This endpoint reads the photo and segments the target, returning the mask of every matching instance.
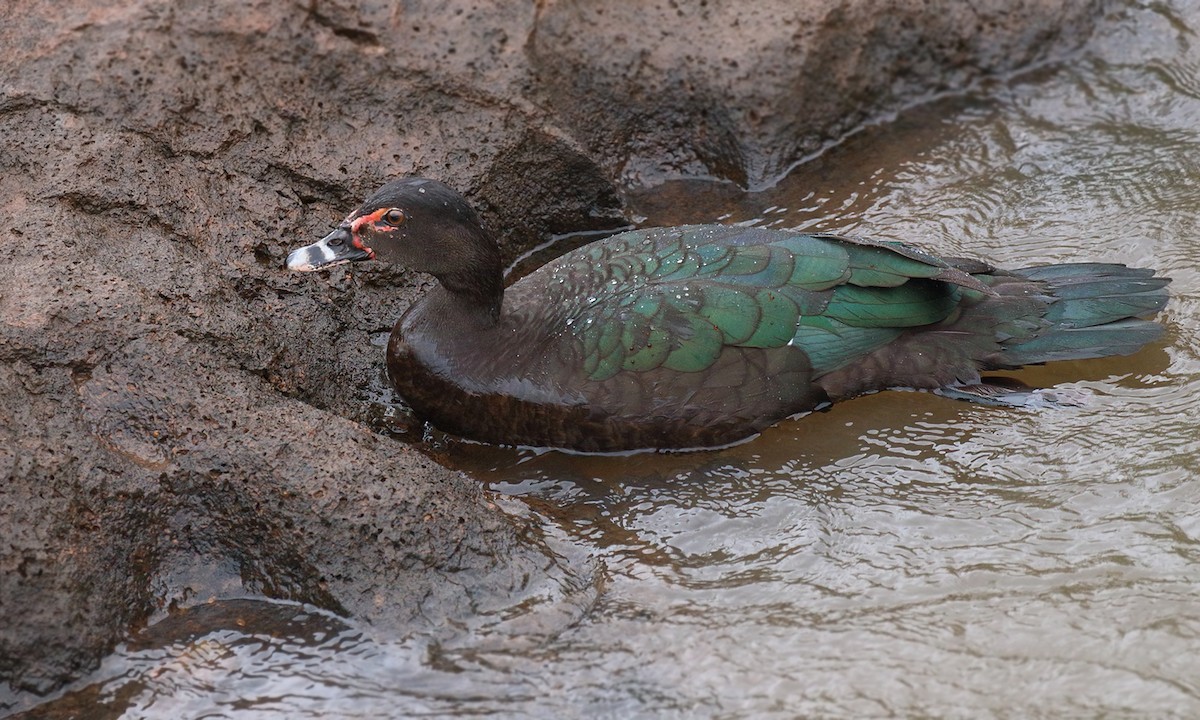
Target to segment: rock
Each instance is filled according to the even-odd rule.
[[[381,375],[382,357],[370,339],[389,328],[413,291],[396,292],[389,269],[324,277],[291,275],[282,268],[287,249],[322,233],[367,191],[391,175],[414,171],[454,178],[461,188],[488,186],[482,198],[498,207],[523,207],[525,190],[494,175],[550,158],[572,172],[556,184],[560,199],[514,243],[581,223],[621,222],[614,188],[563,139],[546,134],[536,117],[455,79],[467,66],[431,78],[423,59],[388,52],[355,24],[339,25],[334,6],[260,4],[184,9],[167,2],[79,3],[70,11],[51,3],[26,2],[3,9],[0,119],[6,147],[0,158],[0,400],[0,533],[0,676],[15,687],[42,693],[92,668],[129,631],[174,604],[250,594],[308,602],[388,628],[433,627],[468,614],[487,598],[520,598],[557,571],[545,551],[528,541],[523,524],[495,507],[474,481],[346,418],[363,415],[365,385]],[[484,50],[501,70],[503,54]]]
[[[556,120],[613,176],[628,184],[654,184],[666,178],[711,176],[755,189],[770,185],[798,161],[867,121],[942,92],[960,91],[983,75],[1010,72],[1080,45],[1090,33],[1103,4],[1087,0],[952,2],[917,0],[861,0],[745,3],[734,0],[638,3],[621,0],[552,0],[541,3],[529,50],[543,104],[556,109]]]
[[[214,3],[12,0],[0,10],[0,328],[0,677],[16,690],[45,693],[93,668],[128,632],[177,607],[216,597],[270,597],[306,602],[395,631],[432,631],[476,611],[480,602],[515,602],[574,573],[585,584],[588,567],[565,567],[530,537],[526,521],[498,510],[475,481],[443,468],[415,449],[364,427],[383,367],[379,341],[421,287],[421,279],[381,265],[300,276],[282,270],[287,250],[319,236],[384,180],[403,173],[436,176],[467,192],[500,234],[509,259],[550,234],[622,225],[620,185],[696,173],[757,185],[866,118],[990,72],[1004,72],[1068,46],[1097,13],[1094,2],[914,2],[702,3],[482,3],[452,0],[420,6],[345,1]]]
[[[5,613],[20,610],[5,623],[3,657],[21,662],[5,669],[21,685],[41,692],[89,667],[94,660],[80,650],[109,648],[118,632],[174,605],[251,594],[309,603],[398,631],[431,620],[468,616],[475,604],[527,592],[525,577],[547,578],[549,560],[531,546],[518,545],[511,520],[480,496],[477,488],[408,447],[372,433],[354,423],[288,398],[208,347],[164,327],[127,341],[96,364],[32,366],[21,358],[11,365],[3,387],[18,390],[16,424],[43,430],[41,437],[5,437],[6,447],[19,447],[14,477],[4,507],[11,550],[5,556]]]

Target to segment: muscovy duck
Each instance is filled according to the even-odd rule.
[[[705,225],[630,230],[584,246],[543,266],[506,289],[498,246],[462,195],[434,179],[406,178],[385,184],[321,241],[291,252],[286,267],[305,271],[376,258],[432,274],[439,284],[408,309],[392,330],[387,352],[389,378],[414,411],[443,431],[490,443],[570,448],[585,451],[713,447],[744,439],[786,417],[871,391],[893,388],[938,389],[954,397],[1018,405],[1028,393],[984,381],[979,373],[1037,363],[1130,354],[1162,336],[1163,327],[1147,318],[1165,307],[1169,280],[1152,271],[1104,263],[1061,264],[1002,270],[976,260],[936,257],[907,244],[739,226]]]

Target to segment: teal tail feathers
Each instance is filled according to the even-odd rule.
[[[1082,263],[1032,267],[1010,271],[1011,275],[1040,283],[1050,308],[1042,318],[1048,324],[1028,338],[1015,338],[1004,344],[1003,357],[1005,363],[1015,366],[1061,360],[1074,360],[1131,354],[1163,335],[1161,324],[1144,319],[1161,310],[1168,300],[1167,286],[1170,278],[1154,277],[1154,270],[1128,267],[1118,264]]]

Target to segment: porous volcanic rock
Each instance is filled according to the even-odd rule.
[[[529,49],[543,103],[556,109],[556,118],[610,174],[628,184],[653,184],[665,178],[710,176],[755,189],[771,184],[796,162],[868,120],[947,91],[960,91],[982,76],[1010,72],[1047,59],[1083,43],[1103,9],[1102,1],[1030,0],[963,2],[932,0],[835,0],[799,2],[737,2],[733,0],[637,3],[626,0],[550,0],[541,4]]]
[[[10,0],[0,5],[0,613],[0,678],[16,690],[44,693],[93,668],[116,643],[170,605],[244,595],[305,601],[386,628],[435,628],[491,602],[532,592],[559,569],[522,521],[497,510],[477,482],[439,466],[419,450],[373,432],[361,422],[383,367],[379,340],[422,286],[420,279],[381,264],[300,276],[282,270],[287,249],[317,238],[379,183],[402,173],[438,177],[467,192],[499,234],[508,258],[554,233],[622,225],[620,184],[702,173],[755,186],[864,119],[987,73],[1004,72],[1072,46],[1101,11],[1093,1],[912,0],[567,2],[252,2],[175,3],[168,0]]]

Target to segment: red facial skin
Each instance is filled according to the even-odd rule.
[[[346,221],[350,223],[352,242],[355,247],[367,253],[372,260],[376,256],[372,249],[364,245],[359,235],[360,229],[365,225],[370,225],[376,232],[386,232],[395,227],[383,221],[383,217],[389,212],[391,208],[381,208],[368,215],[356,218],[352,216],[347,217]]]

